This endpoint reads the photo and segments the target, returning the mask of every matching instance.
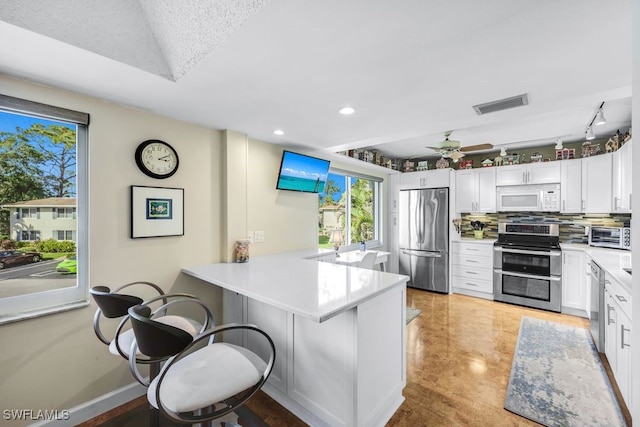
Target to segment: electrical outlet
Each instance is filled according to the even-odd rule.
[[[248,234],[248,238],[250,242],[250,243],[254,243],[255,242],[255,238],[254,231],[249,231]]]
[[[255,231],[255,243],[260,243],[264,242],[265,238],[264,231]]]

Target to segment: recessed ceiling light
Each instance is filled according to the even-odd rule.
[[[346,106],[339,109],[338,112],[343,115],[349,115],[354,114],[356,110],[354,107]]]
[[[274,134],[280,136],[284,135],[284,131],[280,129],[277,129],[273,131]]]

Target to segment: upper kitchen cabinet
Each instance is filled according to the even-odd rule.
[[[560,162],[540,162],[520,165],[510,165],[497,168],[496,179],[496,185],[500,186],[513,185],[538,184],[555,183],[560,183],[561,177]]]
[[[582,159],[572,159],[570,160],[563,160],[559,162],[561,166],[561,213],[578,213],[582,212],[583,205],[582,200]]]
[[[456,190],[455,194],[456,208],[456,212],[475,213],[492,213],[496,212],[496,168],[490,167],[488,168],[466,169],[456,171]]]
[[[410,172],[401,174],[401,189],[441,188],[450,186],[450,181],[451,169],[447,168],[448,169],[439,169],[424,171]]]
[[[604,214],[612,212],[612,156],[608,154],[603,154],[590,157],[582,158],[582,200],[583,208],[580,212],[589,213],[595,213]]]
[[[612,212],[617,213],[631,213],[632,183],[632,141],[629,141],[618,150],[613,153],[612,158]]]

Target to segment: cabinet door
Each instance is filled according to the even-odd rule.
[[[612,206],[613,212],[623,213],[627,213],[631,212],[631,197],[632,179],[631,175],[632,159],[632,146],[630,140],[618,150],[612,154]]]
[[[612,199],[611,195],[612,187],[612,154],[602,154],[582,159],[582,180],[583,212],[588,213],[610,213],[612,210]]]
[[[561,213],[578,213],[582,212],[582,159],[573,159],[571,160],[564,160],[560,162],[561,166]]]
[[[397,212],[398,208],[399,200],[399,193],[401,182],[401,174],[389,174],[388,177],[389,204],[389,212]]]
[[[410,172],[401,174],[401,189],[413,189],[422,188],[424,184],[425,180],[424,176],[425,172],[419,171],[421,172]]]
[[[456,180],[456,189],[455,194],[456,208],[456,212],[474,212],[477,196],[477,175],[473,169],[469,169],[465,170],[459,170],[455,172]],[[495,202],[495,190],[494,192],[494,204]]]
[[[490,167],[488,168],[476,169],[477,181],[477,194],[476,203],[478,212],[491,213],[496,213],[496,169]]]
[[[605,354],[613,372],[616,373],[617,351],[617,316],[616,305],[611,294],[608,289],[605,289],[605,302],[604,306],[605,312],[600,314],[605,317]]]
[[[427,188],[448,188],[450,185],[450,181],[452,169],[447,168],[445,169],[439,169],[431,170],[424,172],[424,182],[422,187]]]
[[[398,253],[399,249],[399,237],[398,212],[391,212],[389,215],[389,221],[388,226],[389,234],[389,240],[388,244],[387,249],[390,253],[388,260],[386,264],[386,270],[391,273],[398,273],[399,269],[399,257]]]
[[[527,164],[526,179],[527,184],[536,184],[557,183],[561,183],[561,170],[559,162],[541,162],[537,163]]]
[[[563,263],[562,276],[563,280],[562,293],[562,306],[570,309],[579,310],[583,317],[586,317],[584,310],[586,303],[586,297],[587,291],[584,280],[584,275],[586,255],[583,251],[578,251],[562,250]]]
[[[526,176],[527,170],[526,165],[511,165],[507,166],[502,166],[497,168],[496,177],[496,185],[517,185],[526,183]]]
[[[631,343],[631,322],[628,316],[621,310],[618,311],[618,338],[617,355],[615,375],[616,381],[623,397],[627,405],[631,405],[631,381],[630,383],[631,367],[630,349]]]

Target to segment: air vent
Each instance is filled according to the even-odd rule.
[[[480,104],[473,106],[474,109],[478,115],[481,115],[508,109],[523,106],[529,103],[527,94],[523,94],[521,95],[515,96],[482,104]]]

